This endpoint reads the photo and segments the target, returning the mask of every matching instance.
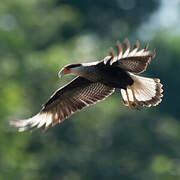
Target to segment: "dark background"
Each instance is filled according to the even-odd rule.
[[[177,11],[180,5],[179,1],[137,0],[52,0],[7,0],[0,2],[0,179],[47,180],[91,180],[100,179],[107,180],[112,179],[135,180],[169,180],[180,179],[180,113],[179,106],[180,98],[179,94],[180,88],[179,80],[180,74],[180,31]],[[148,41],[151,49],[156,49],[157,56],[151,63],[144,75],[151,77],[159,77],[164,86],[164,97],[162,102],[158,107],[145,108],[141,111],[132,111],[123,105],[119,91],[105,100],[74,115],[61,124],[49,129],[44,133],[42,129],[28,132],[19,133],[8,126],[8,121],[26,118],[36,114],[42,105],[55,90],[74,77],[69,76],[58,79],[57,72],[65,65],[70,63],[91,61],[100,59],[108,55],[109,47],[114,46],[117,40],[123,41],[127,36],[132,44],[139,38],[142,48]]]

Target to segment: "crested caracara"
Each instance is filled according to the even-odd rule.
[[[50,125],[54,125],[61,122],[70,116],[74,113],[88,106],[104,99],[113,93],[115,89],[120,89],[122,97],[123,103],[131,109],[138,109],[138,107],[143,106],[149,107],[158,105],[161,101],[162,95],[162,85],[159,79],[155,78],[150,78],[144,77],[137,75],[145,71],[148,64],[150,63],[151,59],[155,57],[155,52],[147,50],[148,46],[146,45],[144,49],[138,51],[139,45],[139,41],[136,42],[132,51],[130,51],[130,45],[127,39],[124,42],[124,53],[120,44],[118,41],[116,45],[117,49],[117,56],[111,49],[110,55],[99,61],[92,62],[88,63],[81,63],[71,64],[63,67],[59,73],[60,77],[67,74],[73,74],[78,76],[66,85],[58,89],[43,106],[40,112],[36,115],[28,119],[10,122],[11,125],[17,127],[19,131],[23,131],[29,128],[35,127],[39,128],[43,126],[47,129]]]

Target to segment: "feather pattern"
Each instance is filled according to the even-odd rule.
[[[108,96],[112,94],[114,92],[114,88],[106,86],[101,83],[95,82],[97,83],[93,83],[81,77],[78,77],[73,80],[67,85],[57,90],[51,97],[43,106],[42,110],[36,115],[31,118],[23,120],[15,121],[11,121],[11,125],[19,128],[19,131],[23,131],[29,128],[30,127],[35,127],[39,128],[43,126],[44,126],[46,130],[48,128],[50,124],[54,125],[61,122],[65,119],[67,118],[74,113],[92,104],[94,104],[104,99]]]
[[[139,47],[139,41],[136,41],[136,42],[132,51],[130,51],[130,44],[127,38],[124,41],[124,53],[120,42],[117,42],[116,46],[117,48],[117,56],[114,55],[111,50],[110,56],[108,56],[103,60],[105,65],[106,64],[108,63],[111,65],[117,66],[127,71],[138,74],[144,72],[146,69],[148,64],[150,63],[151,59],[155,57],[155,51],[148,51],[148,44],[142,49],[138,51]]]
[[[134,82],[133,86],[135,91],[135,96],[138,102],[138,105],[141,106],[148,106],[146,107],[154,106],[158,105],[161,101],[163,96],[162,93],[163,92],[162,85],[160,82],[160,80],[156,78],[148,78],[135,75],[131,73],[130,72],[130,76],[133,78]],[[128,105],[127,98],[125,90],[121,89],[122,98],[125,105]],[[128,86],[127,90],[129,95],[129,99],[132,104],[134,104],[134,100],[132,92],[130,88]]]

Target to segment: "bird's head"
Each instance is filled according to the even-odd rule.
[[[61,70],[58,74],[59,77],[62,77],[63,75],[72,74],[78,75],[78,71],[80,71],[80,69],[82,66],[82,64],[78,63],[74,64],[71,64],[67,65],[61,69]]]

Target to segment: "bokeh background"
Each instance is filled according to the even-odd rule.
[[[126,180],[169,180],[180,179],[180,112],[179,108],[180,96],[180,81],[180,0],[156,0],[78,0],[5,0],[0,2],[0,179],[10,180],[14,179],[33,180],[97,180],[121,179]],[[61,124],[49,129],[45,132],[41,130],[20,133],[9,127],[8,122],[12,120],[23,119],[36,114],[42,105],[55,90],[74,77],[69,76],[58,79],[57,72],[65,65],[70,63],[91,61],[101,59],[108,55],[109,47],[114,46],[117,40],[123,41],[126,36],[132,44],[138,39],[142,47],[149,41],[151,49],[156,49],[157,56],[151,63],[144,75],[151,77],[159,77],[164,86],[164,97],[162,102],[158,107],[146,108],[140,111],[132,111],[123,105],[119,91],[105,100],[74,115]]]

